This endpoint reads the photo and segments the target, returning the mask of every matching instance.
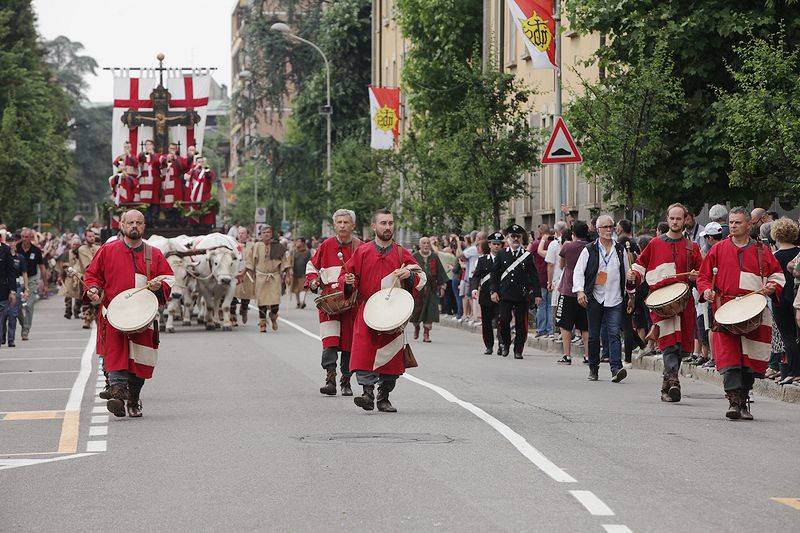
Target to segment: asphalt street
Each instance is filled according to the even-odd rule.
[[[484,355],[478,335],[438,326],[433,332],[433,344],[411,341],[421,367],[411,370],[390,396],[399,413],[363,412],[348,397],[324,397],[317,392],[323,382],[316,311],[282,307],[279,331],[259,334],[254,310],[247,325],[230,332],[206,331],[199,326],[178,327],[176,334],[163,334],[158,368],[142,392],[143,419],[115,419],[96,398],[98,361],[92,350],[93,331],[80,330],[80,321],[63,319],[61,300],[55,297],[39,303],[30,341],[0,348],[0,518],[1,531],[316,531],[326,529],[353,531],[454,531],[641,532],[794,531],[800,516],[800,465],[797,459],[800,425],[799,406],[760,398],[752,406],[755,422],[729,421],[723,417],[727,404],[720,389],[707,383],[683,380],[684,401],[667,405],[659,401],[660,375],[635,369],[622,384],[611,384],[608,368],[601,368],[601,381],[590,383],[584,365],[558,366],[553,355],[526,350],[524,360]]]

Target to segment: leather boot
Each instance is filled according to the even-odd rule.
[[[319,389],[321,394],[327,395],[331,395],[331,396],[336,394],[336,370],[327,370],[326,377],[326,381],[324,386]]]
[[[668,390],[668,394],[672,401],[673,402],[679,402],[681,399],[681,394],[680,383],[679,379],[677,375],[673,375],[669,377]]]
[[[397,412],[397,409],[393,407],[389,400],[389,395],[390,389],[382,385],[378,387],[377,402],[377,407],[380,412],[388,412],[392,413]]]
[[[122,417],[126,416],[125,403],[129,396],[128,383],[122,384],[112,384],[109,388],[109,394],[111,398],[107,402],[107,410],[117,417]]]
[[[423,327],[423,342],[425,343],[429,343],[431,342],[430,335],[431,328],[425,327]]]
[[[749,409],[749,391],[745,390],[741,390],[740,395],[740,400],[741,420],[753,420],[753,416]]]
[[[248,319],[248,310],[246,306],[241,304],[240,308],[240,312],[241,320],[242,324],[246,324]]]
[[[353,392],[350,384],[351,376],[346,376],[342,374],[340,381],[341,396],[353,396]]]
[[[415,323],[414,326],[414,330],[413,339],[416,340],[419,338],[420,328],[420,327],[419,323]]]
[[[269,315],[271,322],[273,332],[278,330],[278,322],[277,317],[278,319],[278,314],[276,313],[269,313]]]
[[[135,386],[131,386],[129,392],[129,397],[126,403],[127,412],[129,417],[135,418],[142,417],[142,407],[140,399],[140,389]]]
[[[375,398],[374,393],[374,385],[363,385],[363,392],[362,396],[354,397],[354,404],[360,407],[365,410],[370,411],[374,409],[374,402]]]
[[[673,401],[668,393],[670,386],[670,379],[666,376],[662,377],[661,395],[661,402],[671,402]]]
[[[259,322],[259,332],[264,333],[267,331],[266,319],[260,319]]]
[[[230,319],[232,328],[233,327],[238,327],[238,325],[237,318],[235,313],[230,313]]]
[[[98,396],[99,398],[107,400],[111,399],[110,390],[110,385],[107,372],[104,372],[105,378],[105,386],[104,390],[99,393]]]
[[[725,416],[729,419],[733,420],[737,420],[741,418],[741,412],[740,393],[739,389],[734,391],[726,391],[726,396],[729,401],[729,408],[726,412]]]

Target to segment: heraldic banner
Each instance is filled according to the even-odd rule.
[[[165,94],[157,90],[161,88],[160,73],[154,68],[135,71],[135,75],[128,69],[114,69],[114,104],[112,118],[112,157],[121,153],[123,142],[127,140],[131,142],[134,154],[143,151],[144,140],[168,137],[169,142],[179,143],[180,155],[185,155],[188,146],[195,145],[198,151],[202,150],[210,84],[210,76],[207,70],[196,70],[190,73],[177,69],[163,68],[163,84],[169,94],[166,103],[153,98]]]
[[[369,86],[369,90],[371,125],[371,149],[392,149],[399,138],[400,106],[400,88],[384,88]]]
[[[533,68],[538,69],[553,69],[558,68],[555,58],[555,21],[553,17],[551,0],[507,0],[508,6],[516,25],[522,33],[523,39],[530,54]]]

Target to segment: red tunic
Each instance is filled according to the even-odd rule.
[[[716,301],[711,304],[714,310],[736,297],[747,294],[761,288],[765,282],[771,283],[776,289],[772,305],[777,305],[785,280],[781,266],[768,248],[759,242],[751,240],[749,244],[742,248],[737,247],[730,237],[713,246],[704,259],[697,282],[698,289],[702,293],[708,289],[714,289],[717,294]],[[746,335],[735,335],[725,332],[713,332],[713,350],[717,369],[745,366],[757,373],[765,372],[771,353],[772,318],[770,310],[767,308],[762,312],[762,325]],[[713,267],[718,267],[714,288],[712,288]],[[761,251],[761,265],[759,265],[759,247]]]
[[[702,262],[702,256],[698,245],[684,237],[677,241],[673,241],[662,235],[651,240],[632,267],[637,276],[637,286],[641,281],[643,275],[652,291],[679,282],[687,282],[688,276],[676,277],[676,274],[688,272],[699,268]],[[694,299],[690,296],[681,315],[666,319],[660,317],[653,312],[649,313],[653,322],[659,326],[658,344],[660,349],[679,344],[683,352],[689,352],[693,349],[696,318]]]
[[[188,193],[188,199],[194,208],[198,208],[204,202],[210,199],[212,187],[215,177],[212,170],[199,167],[195,167],[189,172]],[[198,218],[190,218],[189,222],[193,225],[201,224],[202,225],[213,225],[215,221],[215,213],[209,213]]]
[[[321,295],[326,295],[340,290],[338,281],[342,268],[343,261],[337,257],[342,252],[344,263],[350,259],[361,244],[360,240],[353,238],[349,244],[342,244],[335,236],[324,240],[306,266],[306,285],[319,277],[321,282]],[[355,317],[355,313],[353,309],[331,317],[319,309],[320,335],[324,348],[338,347],[343,351],[350,351],[352,342],[352,334]]]
[[[119,156],[114,160],[113,165],[118,172],[121,171],[124,175],[126,179],[112,179],[120,177],[116,175],[109,178],[109,183],[112,189],[113,198],[116,205],[127,203],[139,202],[138,192],[138,180],[139,164],[135,155],[125,154]]]
[[[161,182],[161,204],[162,208],[167,209],[173,208],[176,201],[184,202],[184,186],[183,179],[184,169],[181,163],[181,158],[177,157],[170,164],[166,157],[162,157],[160,162]]]
[[[135,251],[127,246],[122,239],[105,244],[101,247],[84,274],[84,278],[87,288],[96,287],[104,291],[99,316],[105,317],[105,311],[112,299],[121,292],[127,289],[144,286],[146,282],[146,269],[143,246]],[[104,366],[107,371],[129,371],[142,378],[151,378],[157,359],[158,337],[158,326],[152,326],[141,333],[129,335],[115,329],[105,320],[98,320],[97,353],[104,355]],[[152,247],[152,259],[150,269],[150,279],[162,275],[172,276],[173,272],[163,255],[157,248]],[[163,281],[159,302],[163,305],[170,295],[172,278]]]
[[[367,326],[363,316],[364,306],[369,297],[381,289],[392,286],[394,280],[393,271],[404,265],[413,267],[415,275],[413,293],[425,285],[426,277],[410,253],[405,249],[396,244],[383,256],[377,251],[375,242],[371,241],[360,246],[346,264],[347,271],[353,273],[356,278],[355,287],[358,291],[357,311],[355,321],[351,351],[350,371],[360,370],[395,375],[403,374],[405,370],[403,352],[405,344],[405,336],[403,332],[394,335],[378,333]],[[340,285],[344,284],[345,273],[343,271],[339,278]]]
[[[147,154],[140,152],[139,159],[141,172],[139,178],[139,194],[141,203],[150,204],[160,204],[161,179],[160,168],[160,154],[149,154],[150,162],[147,161]]]

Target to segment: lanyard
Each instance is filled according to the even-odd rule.
[[[612,257],[615,250],[613,244],[612,247],[611,251],[607,256],[605,253],[604,249],[602,245],[598,239],[598,241],[597,245],[600,252],[600,255],[603,259],[606,269],[607,270],[610,260]]]

